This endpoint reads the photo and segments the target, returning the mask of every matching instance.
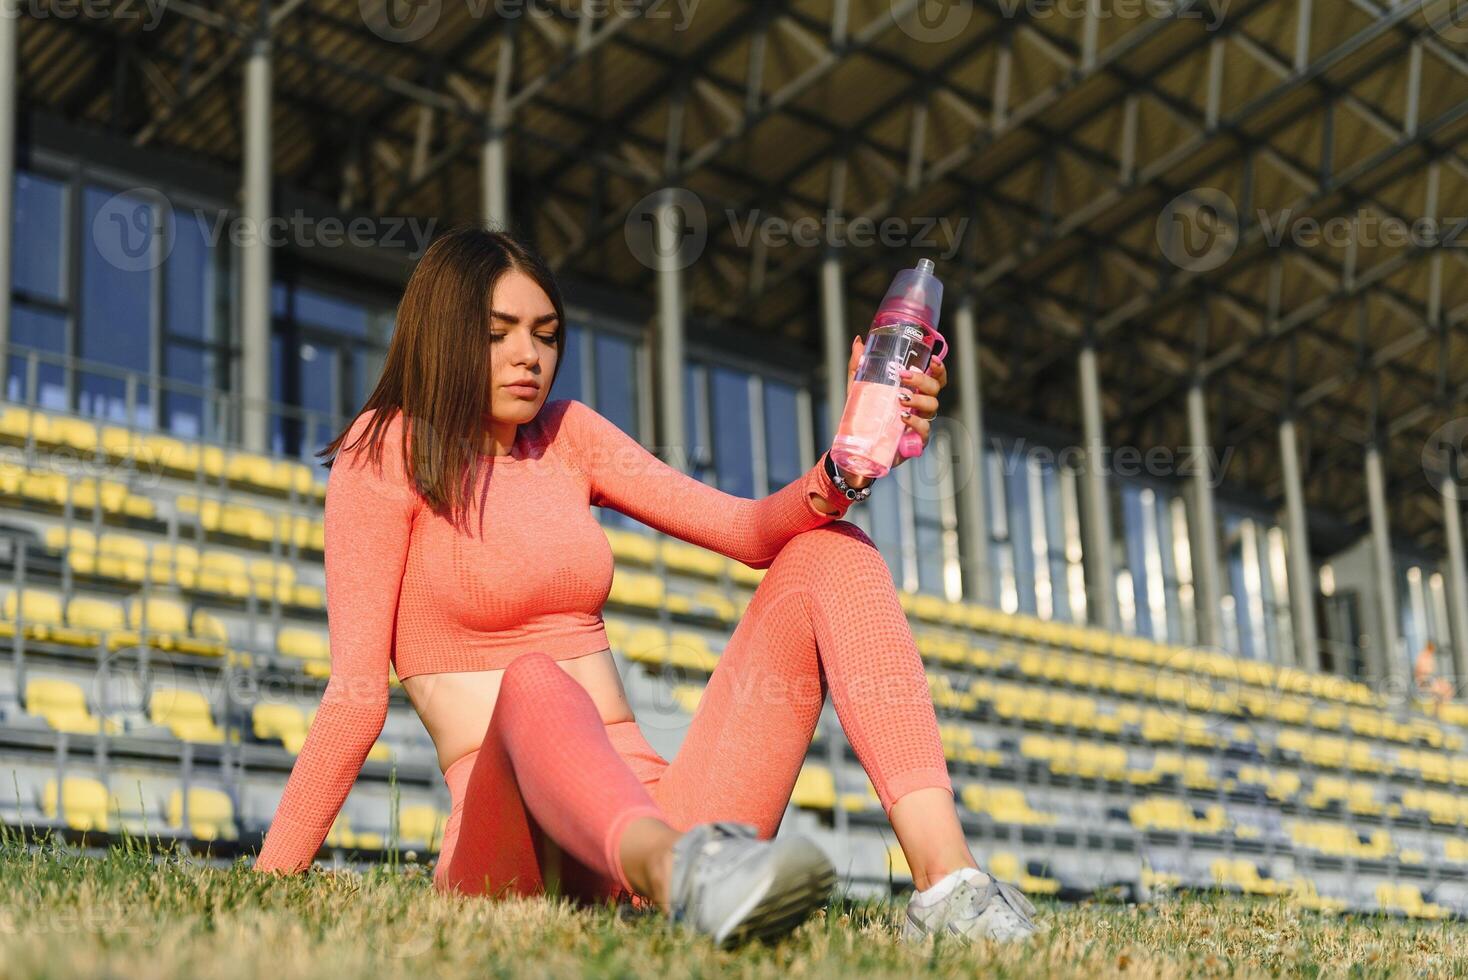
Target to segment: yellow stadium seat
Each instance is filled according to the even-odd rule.
[[[615,572],[608,599],[614,603],[651,610],[662,608],[665,590],[663,579],[655,574],[631,572],[623,569]]]
[[[323,841],[326,846],[334,848],[355,848],[355,836],[351,831],[349,818],[345,813],[339,812]]]
[[[196,610],[191,617],[182,602],[169,596],[134,596],[128,604],[127,623],[131,629],[147,633],[149,643],[161,649],[202,656],[223,656],[227,650],[227,633],[221,622],[208,611]]]
[[[213,744],[224,743],[224,733],[215,723],[210,705],[200,692],[171,688],[158,688],[153,691],[149,703],[149,715],[151,722],[168,727],[180,741]]]
[[[618,650],[624,648],[626,641],[633,629],[633,625],[627,621],[617,617],[603,618],[603,624],[611,649]]]
[[[55,730],[75,734],[98,734],[104,731],[109,734],[117,734],[121,728],[114,720],[94,717],[88,707],[83,689],[76,683],[58,678],[32,678],[26,685],[26,709],[29,714],[41,717]]]
[[[103,635],[100,631],[78,627],[67,622],[68,617],[64,609],[62,596],[50,590],[28,587],[22,592],[11,591],[6,595],[3,606],[4,623],[0,630],[0,636],[13,636],[16,623],[25,620],[25,635],[31,639],[73,646],[89,647],[99,643]]]
[[[1319,895],[1316,884],[1309,878],[1301,876],[1292,880],[1289,887],[1291,901],[1300,906],[1324,914],[1329,915],[1344,911],[1348,904],[1343,900]]]
[[[439,850],[446,815],[435,807],[423,804],[404,807],[400,812],[398,818],[398,834],[402,846],[420,845],[430,852],[435,852]]]
[[[989,857],[988,871],[998,880],[1014,884],[1028,894],[1057,894],[1061,888],[1060,882],[1054,878],[1032,875],[1021,865],[1017,857],[1011,852],[999,851],[992,853]]]
[[[700,703],[704,689],[703,685],[682,684],[672,687],[671,696],[683,711],[691,715],[695,713]]]
[[[668,632],[660,627],[651,625],[639,625],[631,630],[624,642],[622,652],[630,661],[650,666],[659,666],[667,662],[670,654]]]
[[[136,632],[127,628],[125,614],[121,606],[112,600],[77,595],[68,602],[65,613],[69,626],[105,637],[110,650],[138,644],[140,640]]]
[[[668,571],[677,572],[717,579],[722,575],[727,559],[722,555],[678,539],[665,538],[660,541],[659,551],[665,567]]]
[[[878,811],[882,809],[881,801],[870,779],[864,779],[865,786],[863,791],[842,793],[839,797],[839,805],[848,812],[855,812]]]
[[[894,843],[888,847],[886,851],[888,871],[893,880],[911,880],[912,876],[910,866],[905,854],[899,844]]]
[[[624,529],[603,527],[615,561],[649,566],[655,563],[658,553],[658,542],[649,534]]]
[[[797,807],[825,811],[834,810],[836,803],[836,791],[834,778],[828,767],[819,764],[808,762],[802,766],[792,792],[791,801]]]
[[[192,838],[205,841],[234,840],[239,836],[234,820],[234,809],[230,797],[221,790],[203,787],[190,787],[187,796],[187,815],[185,815],[185,796],[181,789],[175,788],[170,794],[168,805],[168,819],[170,827],[185,828]]]
[[[705,636],[696,632],[684,630],[676,630],[669,633],[667,649],[667,663],[676,668],[705,673],[711,673],[718,662],[718,657],[711,649]]]
[[[263,740],[279,740],[292,755],[298,754],[308,733],[308,727],[306,717],[302,710],[293,704],[255,704],[252,713],[252,725],[255,736]]]
[[[244,558],[237,554],[215,550],[205,550],[202,555],[198,571],[197,586],[201,590],[243,598],[249,594],[251,586],[248,567]]]
[[[1379,904],[1384,910],[1399,912],[1409,917],[1434,920],[1447,918],[1452,914],[1444,907],[1435,903],[1426,902],[1415,884],[1407,883],[1391,883],[1383,882],[1376,887],[1376,896]]]
[[[24,442],[35,429],[40,415],[25,407],[13,405],[0,406],[0,435],[10,442]]]
[[[761,582],[766,573],[767,569],[756,569],[734,559],[728,559],[727,566],[732,581],[741,585],[756,586]]]
[[[109,796],[107,789],[100,781],[91,778],[75,776],[65,776],[59,791],[56,779],[48,780],[43,791],[42,812],[50,820],[60,819],[69,828],[85,831],[93,830],[106,832],[110,827],[108,810]]]
[[[978,814],[985,814],[1002,823],[1037,826],[1054,824],[1057,818],[1052,814],[1032,810],[1022,791],[1014,787],[987,787],[971,782],[960,790],[960,799],[969,810]]]
[[[303,627],[283,627],[277,632],[276,645],[278,650],[282,655],[303,660],[329,662],[330,655],[328,634],[320,630]]]
[[[1220,885],[1237,887],[1246,894],[1257,895],[1271,895],[1287,893],[1291,887],[1283,882],[1260,876],[1258,868],[1253,861],[1243,858],[1230,859],[1218,858],[1212,862],[1211,869],[1215,882]]]

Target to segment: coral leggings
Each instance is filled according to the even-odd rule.
[[[777,553],[713,672],[682,744],[671,764],[652,750],[634,721],[605,724],[589,694],[544,653],[523,654],[508,665],[481,748],[453,762],[444,773],[453,802],[434,879],[438,889],[474,894],[538,894],[549,890],[592,902],[631,895],[619,854],[620,833],[636,817],[656,817],[680,831],[713,819],[754,823],[763,839],[774,835],[781,821],[829,690],[844,731],[888,813],[897,799],[916,788],[939,787],[952,791],[923,665],[887,566],[868,536],[850,521],[838,520],[794,535]]]

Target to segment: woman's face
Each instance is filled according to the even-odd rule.
[[[495,421],[520,424],[533,419],[546,399],[559,354],[556,341],[559,325],[554,307],[544,290],[528,275],[513,269],[502,275],[493,289],[490,306],[491,399],[490,412]]]

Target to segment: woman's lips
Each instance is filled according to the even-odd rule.
[[[537,387],[530,385],[517,385],[505,385],[505,390],[520,397],[533,398],[538,395],[539,391]]]

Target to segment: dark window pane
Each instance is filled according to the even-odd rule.
[[[306,413],[299,423],[302,454],[312,454],[324,444],[326,430],[332,426],[339,412],[337,405],[337,370],[340,353],[333,345],[305,341],[298,350],[301,398],[299,402]]]
[[[569,324],[564,331],[563,342],[564,348],[560,353],[560,358],[552,391],[548,394],[547,399],[573,399],[587,403],[582,378],[584,358],[583,345],[586,341],[585,330]]]
[[[88,187],[85,192],[84,227],[109,229],[103,233],[84,236],[78,357],[145,375],[150,368],[153,289],[157,250],[168,231],[162,216],[146,196],[114,195],[104,188]],[[83,371],[79,375],[79,412],[126,422],[126,386],[123,377]],[[146,428],[154,425],[147,384],[139,383],[135,391],[138,424]]]
[[[201,438],[206,436],[203,413],[204,399],[191,391],[165,390],[163,397],[164,428],[173,433],[188,438]],[[181,344],[169,344],[165,350],[165,373],[171,379],[205,387],[209,382],[205,357],[212,359],[203,349]]]
[[[685,428],[688,447],[688,472],[700,480],[711,485],[715,484],[712,449],[708,444],[706,433],[709,429],[707,394],[707,370],[701,365],[689,361],[684,369]]]
[[[636,351],[633,343],[620,337],[598,333],[595,340],[597,411],[636,438],[638,433],[636,396],[638,381],[636,365]]]
[[[30,392],[27,388],[27,358],[12,353],[7,370],[6,397],[12,401],[29,401],[34,395],[35,403],[42,407],[58,410],[67,409],[64,374],[60,363],[39,361],[37,366],[36,391]],[[66,320],[61,314],[13,304],[11,318],[11,339],[13,344],[59,354],[64,353]]]
[[[944,591],[943,572],[943,548],[941,524],[920,515],[916,523],[916,538],[917,558],[921,590],[941,595]]]
[[[285,402],[285,341],[279,333],[272,333],[270,357],[270,398],[273,403],[279,404]],[[272,411],[270,421],[272,452],[283,455],[286,451],[286,432],[285,419],[277,412]]]
[[[1143,523],[1143,507],[1141,497],[1141,488],[1128,484],[1121,488],[1124,520],[1125,552],[1131,576],[1136,635],[1156,637],[1148,598],[1151,585],[1148,576],[1146,556],[1146,535]]]
[[[14,190],[14,229],[12,257],[13,287],[20,291],[60,302],[65,298],[64,262],[65,250],[65,215],[66,188],[62,183],[40,175],[19,171],[16,175]]]
[[[747,498],[754,497],[753,450],[748,374],[721,367],[712,367],[709,371],[711,410],[715,428],[713,435],[715,465],[718,487],[728,493]]]
[[[593,342],[596,404],[592,407],[634,438],[639,435],[637,394],[639,381],[636,365],[636,349],[633,343],[620,337],[603,333],[595,333]],[[640,523],[611,508],[597,508],[601,521],[614,526],[637,527]]]
[[[1009,539],[1012,545],[1014,576],[1019,611],[1036,614],[1034,558],[1032,544],[1030,511],[1029,460],[1020,452],[1011,452],[1008,457],[1006,473]]]
[[[780,489],[803,474],[800,449],[797,391],[794,387],[776,382],[769,382],[764,385],[764,416],[768,479],[770,492]]]
[[[166,269],[167,317],[165,328],[170,334],[203,340],[217,338],[213,317],[215,313],[214,300],[218,286],[214,257],[209,245],[202,217],[195,212],[175,215],[175,242],[169,254]]]
[[[900,589],[905,587],[905,575],[902,565],[902,539],[900,490],[893,481],[877,481],[873,486],[873,492],[865,503],[871,528],[871,536],[887,564],[894,581]]]
[[[368,330],[368,313],[364,306],[344,299],[308,288],[297,287],[294,296],[295,321],[358,337],[366,337]]]

